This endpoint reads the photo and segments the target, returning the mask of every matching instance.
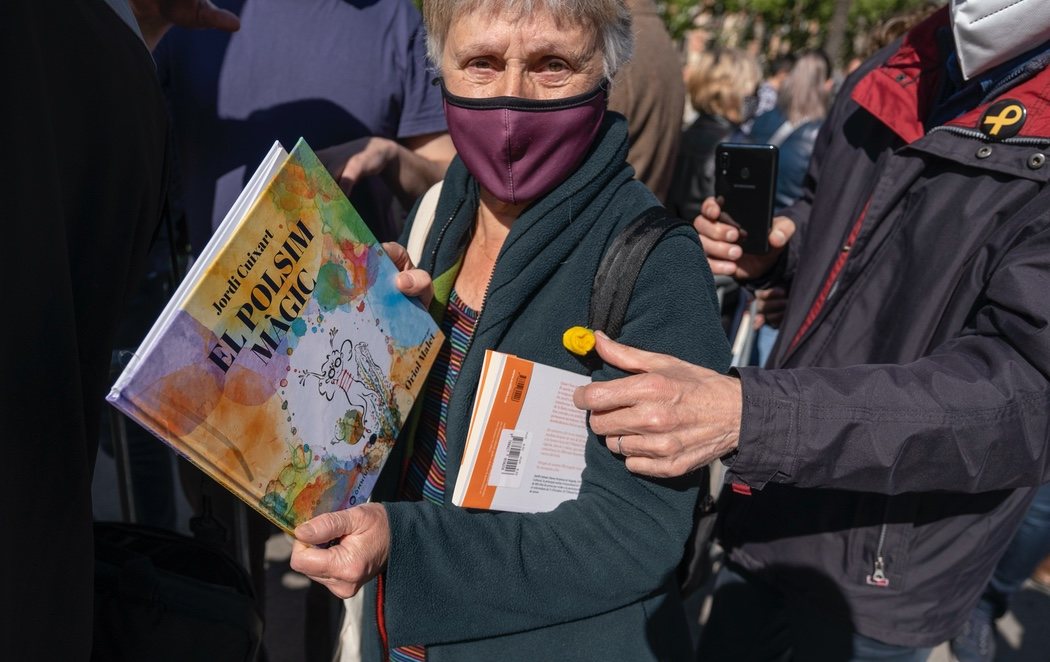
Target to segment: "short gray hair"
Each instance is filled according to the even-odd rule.
[[[427,30],[427,50],[429,59],[435,68],[439,70],[444,45],[454,19],[462,14],[479,10],[490,12],[493,16],[505,13],[520,17],[528,16],[545,9],[556,21],[593,28],[597,35],[596,44],[602,51],[605,76],[611,80],[616,73],[632,57],[633,41],[631,14],[624,0],[424,0],[422,4],[424,20]]]

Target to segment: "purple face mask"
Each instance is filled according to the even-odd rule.
[[[580,164],[597,135],[608,103],[604,82],[590,92],[567,98],[551,100],[537,100],[514,97],[474,98],[459,97],[449,93],[442,82],[445,110],[449,132],[460,157],[469,171],[484,189],[503,202],[516,204],[537,198],[553,190]]]

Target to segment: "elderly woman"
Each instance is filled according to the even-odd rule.
[[[679,659],[690,656],[690,644],[673,573],[691,527],[698,481],[667,482],[631,475],[615,440],[589,435],[581,494],[549,513],[527,514],[467,511],[450,505],[486,348],[578,372],[586,369],[561,346],[565,329],[587,322],[590,287],[604,250],[621,229],[656,201],[625,162],[628,147],[625,118],[605,111],[608,82],[631,52],[630,16],[622,0],[434,0],[423,3],[431,58],[442,74],[449,129],[459,153],[447,173],[419,270],[403,272],[398,283],[407,293],[421,292],[435,274],[431,310],[439,314],[448,339],[429,378],[414,436],[399,443],[376,490],[383,501],[316,518],[297,529],[292,565],[344,597],[367,585],[362,644],[365,659],[430,660]],[[723,370],[728,367],[726,341],[717,321],[711,277],[695,233],[682,228],[669,234],[653,249],[638,278],[621,333],[624,342]],[[605,367],[592,373],[597,381],[624,374]]]
[[[699,215],[703,200],[714,195],[715,177],[715,151],[718,144],[727,140],[742,123],[751,118],[757,105],[756,91],[762,74],[754,57],[739,49],[723,48],[701,54],[699,60],[688,67],[686,74],[687,89],[692,107],[699,113],[695,121],[683,132],[678,159],[667,200],[669,211],[689,221]]]

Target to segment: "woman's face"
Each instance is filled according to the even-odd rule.
[[[507,96],[534,99],[557,99],[584,93],[594,89],[603,76],[603,60],[593,32],[581,26],[564,24],[559,26],[545,10],[520,20],[481,9],[458,17],[453,21],[445,42],[442,58],[442,76],[449,92],[457,96],[476,98]]]

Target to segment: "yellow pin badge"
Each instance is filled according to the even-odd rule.
[[[580,357],[584,357],[591,353],[595,346],[595,337],[594,333],[591,329],[581,326],[572,326],[563,333],[562,340],[563,346],[570,352]]]
[[[989,106],[981,116],[977,128],[988,137],[997,140],[1010,138],[1018,134],[1027,119],[1027,109],[1020,101],[1013,99],[1003,99]]]

